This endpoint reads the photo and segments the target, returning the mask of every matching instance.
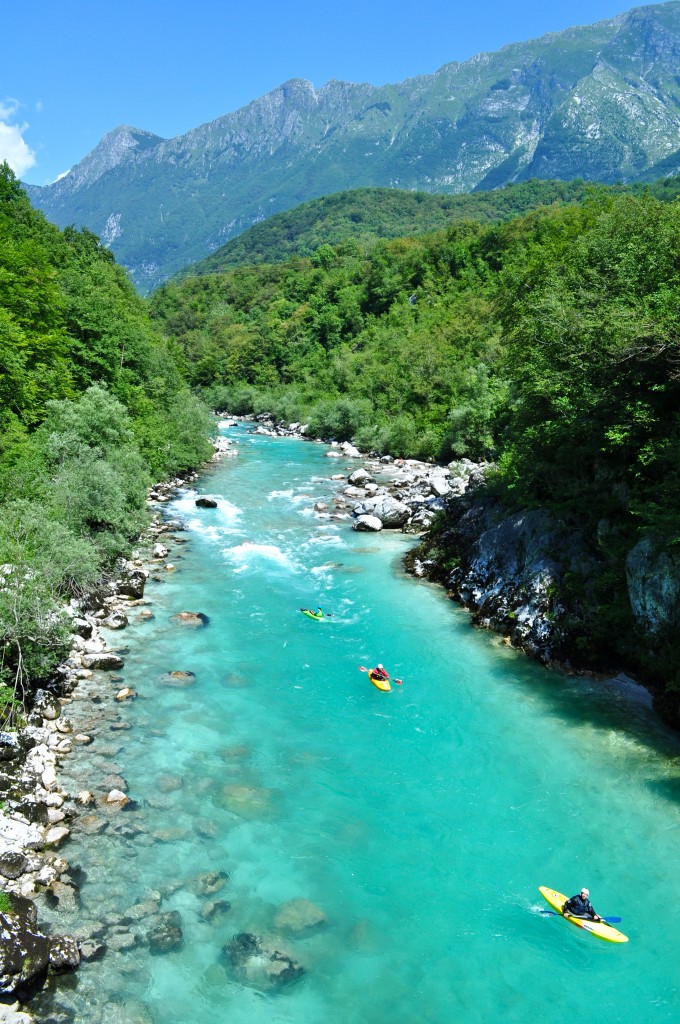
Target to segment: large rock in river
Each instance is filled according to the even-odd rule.
[[[375,516],[369,515],[359,515],[352,525],[353,530],[361,532],[379,532],[383,527],[381,520]]]
[[[410,517],[412,511],[409,507],[388,494],[381,494],[374,497],[366,498],[360,507],[360,514],[378,517],[386,529],[396,529],[402,527]]]

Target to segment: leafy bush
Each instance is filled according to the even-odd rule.
[[[333,400],[326,400],[319,403],[313,408],[309,421],[310,430],[314,435],[328,440],[345,441],[350,441],[371,417],[372,410],[370,402],[366,400],[355,400],[344,398],[340,398]]]

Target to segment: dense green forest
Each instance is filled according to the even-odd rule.
[[[546,181],[535,179],[510,185],[491,191],[477,191],[467,194],[436,194],[395,189],[366,188],[341,192],[310,201],[256,224],[200,262],[187,267],[177,278],[222,272],[237,266],[283,262],[295,256],[311,257],[322,244],[336,245],[353,237],[366,252],[379,240],[417,235],[442,229],[457,221],[472,220],[483,224],[510,219],[541,206],[577,202],[599,191],[614,194],[650,194],[669,202],[680,194],[680,179],[673,177],[659,180],[647,186],[637,184],[609,186],[581,181]]]
[[[439,232],[363,246],[355,239],[319,247],[312,256],[168,283],[151,298],[152,314],[181,345],[187,378],[218,407],[235,412],[270,410],[286,420],[307,421],[316,436],[353,440],[364,450],[444,460],[463,455],[498,461],[494,486],[507,507],[537,506],[549,508],[586,537],[598,560],[600,577],[588,584],[596,612],[578,642],[584,662],[641,661],[625,587],[625,556],[644,533],[672,552],[680,542],[680,206],[675,201],[677,181],[642,194],[597,191],[578,204],[545,207],[502,223],[456,222]],[[656,638],[653,662],[643,669],[680,685],[680,655],[677,638]]]
[[[59,230],[33,209],[6,163],[0,169],[0,572],[0,622],[2,649],[0,656],[0,713],[5,717],[26,686],[47,674],[67,647],[68,634],[60,609],[65,597],[77,595],[113,570],[117,558],[127,552],[147,520],[146,489],[151,480],[197,466],[209,455],[212,420],[208,410],[187,388],[171,347],[151,321],[144,304],[112,256],[89,231]]]
[[[146,521],[145,490],[150,480],[197,466],[209,453],[210,407],[236,413],[268,411],[287,421],[307,421],[314,436],[353,440],[365,450],[447,461],[460,455],[497,462],[491,490],[504,508],[547,507],[590,545],[596,567],[591,579],[569,581],[580,602],[586,589],[591,615],[579,618],[573,649],[586,666],[622,660],[658,685],[680,688],[680,653],[675,626],[644,641],[632,618],[625,585],[626,555],[644,535],[675,564],[680,550],[680,262],[680,210],[677,179],[658,183],[647,190],[588,188],[580,202],[542,182],[482,197],[463,197],[444,228],[424,234],[376,240],[375,231],[397,231],[399,208],[387,205],[366,235],[318,245],[310,255],[169,282],[145,303],[109,253],[89,231],[58,230],[34,210],[6,165],[0,175],[0,568],[0,618],[3,634],[1,699],[9,710],[17,689],[46,674],[63,652],[67,634],[58,610],[63,597],[79,593],[113,570]],[[334,212],[339,229],[355,207],[345,196]],[[317,224],[304,210],[302,239],[310,246]],[[413,207],[401,207],[407,232],[415,228]],[[529,212],[510,217],[517,203]]]

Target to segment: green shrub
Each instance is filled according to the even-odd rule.
[[[342,398],[325,400],[319,403],[313,408],[309,421],[310,432],[315,436],[328,440],[345,441],[351,441],[357,432],[369,422],[372,416],[372,404],[367,400]]]

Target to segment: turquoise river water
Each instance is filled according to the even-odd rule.
[[[197,489],[220,499],[217,510],[198,510],[190,491],[168,507],[168,515],[185,519],[189,543],[171,550],[178,571],[146,588],[154,620],[136,621],[109,642],[127,647],[124,679],[140,696],[120,708],[112,699],[120,683],[101,676],[106,697],[94,708],[76,700],[68,715],[91,719],[96,741],[63,769],[69,788],[95,788],[106,773],[123,774],[136,804],[96,837],[75,832],[62,853],[83,871],[79,920],[106,920],[162,891],[162,909],[181,912],[184,941],[181,950],[152,957],[143,945],[87,965],[56,992],[51,1013],[75,1012],[77,1021],[238,1024],[474,1024],[614,1020],[619,1024],[678,1021],[680,744],[655,718],[637,689],[550,674],[471,625],[438,587],[405,576],[400,561],[414,540],[397,533],[362,535],[311,510],[315,501],[331,499],[337,486],[328,479],[345,462],[326,459],[324,445],[250,435],[240,426],[228,432],[240,440],[240,455],[206,472]],[[223,965],[221,950],[236,932],[275,933],[274,918],[282,903],[307,899],[325,912],[328,924],[308,935],[285,937],[285,945],[306,968],[306,976],[278,993],[263,993],[235,982]],[[630,943],[615,947],[542,912],[541,883],[571,894],[587,884],[599,913],[620,915]],[[195,878],[210,869],[228,872],[229,913],[206,922]],[[357,668],[382,661],[404,684],[380,694]],[[176,627],[170,617],[185,608],[210,616],[207,629]],[[183,690],[160,685],[165,672],[194,671],[197,683]],[[298,609],[319,603],[334,615],[322,624],[303,617]],[[105,728],[109,715],[119,715],[132,725],[125,733]]]

